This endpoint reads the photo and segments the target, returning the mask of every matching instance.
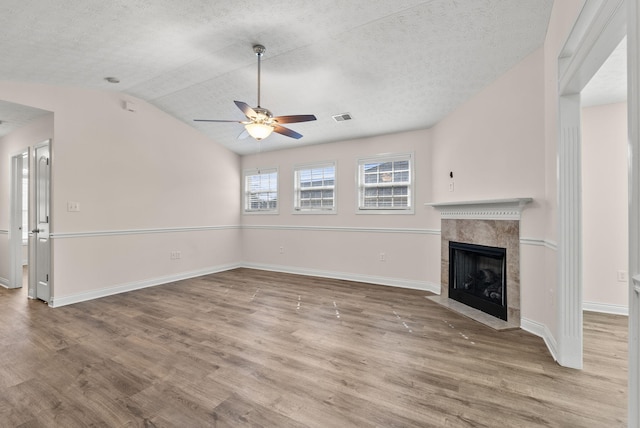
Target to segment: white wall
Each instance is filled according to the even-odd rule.
[[[525,234],[540,235],[544,229],[544,223],[537,215],[541,208],[540,201],[544,199],[544,150],[542,143],[544,126],[543,97],[543,59],[542,50],[537,50],[433,127],[433,140],[434,144],[432,170],[435,201],[451,201],[493,199],[508,197],[534,197],[534,205],[527,208],[526,215],[537,220],[525,223]],[[450,171],[454,174],[454,192],[449,191]]]
[[[628,313],[628,281],[618,281],[617,275],[618,271],[628,272],[628,189],[627,107],[626,102],[585,108],[582,113],[583,223],[583,300],[586,309],[601,310],[617,313]]]
[[[201,134],[193,128],[175,119],[147,103],[118,93],[7,82],[0,82],[0,99],[44,109],[54,112],[54,132],[52,146],[52,264],[54,306],[235,266],[241,261],[238,196],[240,192],[239,157]],[[124,99],[133,100],[139,109],[134,113],[123,109]],[[80,203],[80,212],[67,212],[68,201]],[[171,251],[181,251],[181,260],[170,260]]]
[[[262,268],[327,276],[433,290],[439,290],[440,278],[440,252],[439,219],[432,208],[424,207],[424,203],[431,202],[431,165],[430,130],[409,132],[251,155],[242,157],[243,170],[258,167],[279,167],[279,215],[242,215],[244,260],[251,265]],[[413,153],[415,160],[415,214],[356,214],[357,193],[356,176],[357,159],[382,153]],[[293,171],[295,165],[322,161],[337,161],[337,215],[293,214]],[[381,262],[378,255],[385,252],[386,261]],[[285,251],[280,254],[280,246]]]

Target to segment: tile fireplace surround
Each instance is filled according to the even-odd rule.
[[[441,292],[439,296],[428,297],[438,303],[475,320],[498,330],[520,328],[520,214],[525,205],[533,200],[529,198],[515,198],[511,199],[425,204],[436,208],[441,214]],[[507,314],[507,322],[448,298],[449,278],[449,241],[453,241],[495,247],[506,248],[507,276]]]

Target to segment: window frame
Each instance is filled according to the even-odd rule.
[[[293,172],[293,214],[301,214],[305,215],[314,214],[337,214],[337,161],[326,161],[324,162],[319,162],[295,165]],[[333,186],[323,186],[319,188],[311,188],[309,189],[322,190],[327,190],[331,189],[333,192],[333,206],[330,208],[315,208],[313,207],[305,208],[301,206],[301,199],[300,194],[303,189],[300,185],[300,172],[306,170],[323,169],[329,167],[333,168]]]
[[[401,215],[414,214],[415,210],[415,165],[413,153],[388,153],[371,156],[358,158],[356,168],[356,214],[392,214]],[[394,185],[382,186],[367,185],[364,181],[365,173],[364,168],[366,164],[375,163],[397,162],[398,161],[408,161],[408,175],[409,181],[407,185],[407,207],[368,207],[364,206],[365,194],[364,190],[368,187],[371,188],[391,187]]]
[[[252,215],[262,215],[277,214],[279,213],[280,199],[280,189],[279,191],[280,184],[278,167],[271,167],[267,168],[257,168],[247,169],[243,171],[242,189],[243,209],[243,214]],[[274,208],[258,209],[252,209],[249,207],[250,203],[250,195],[252,194],[248,188],[248,181],[249,177],[261,175],[273,174],[274,172],[276,175],[276,182],[275,189],[276,199]],[[267,193],[273,189],[269,189],[270,190],[263,193]]]

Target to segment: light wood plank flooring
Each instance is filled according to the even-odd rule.
[[[38,301],[26,300],[24,290],[0,290],[0,427],[224,427],[247,426],[282,427],[625,427],[627,396],[627,318],[585,313],[585,370],[579,371],[560,367],[551,359],[542,340],[521,330],[498,332],[454,313],[426,299],[427,292],[245,269],[240,269],[54,309]]]

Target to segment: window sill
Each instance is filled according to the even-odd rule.
[[[292,214],[297,215],[333,215],[337,214],[337,210],[336,209],[330,210],[296,210],[294,209],[292,213]]]
[[[374,209],[357,209],[356,212],[357,215],[412,215],[416,213],[413,208],[405,210],[396,210]]]
[[[243,211],[243,215],[278,215],[280,211],[276,210],[272,210],[274,211]]]

